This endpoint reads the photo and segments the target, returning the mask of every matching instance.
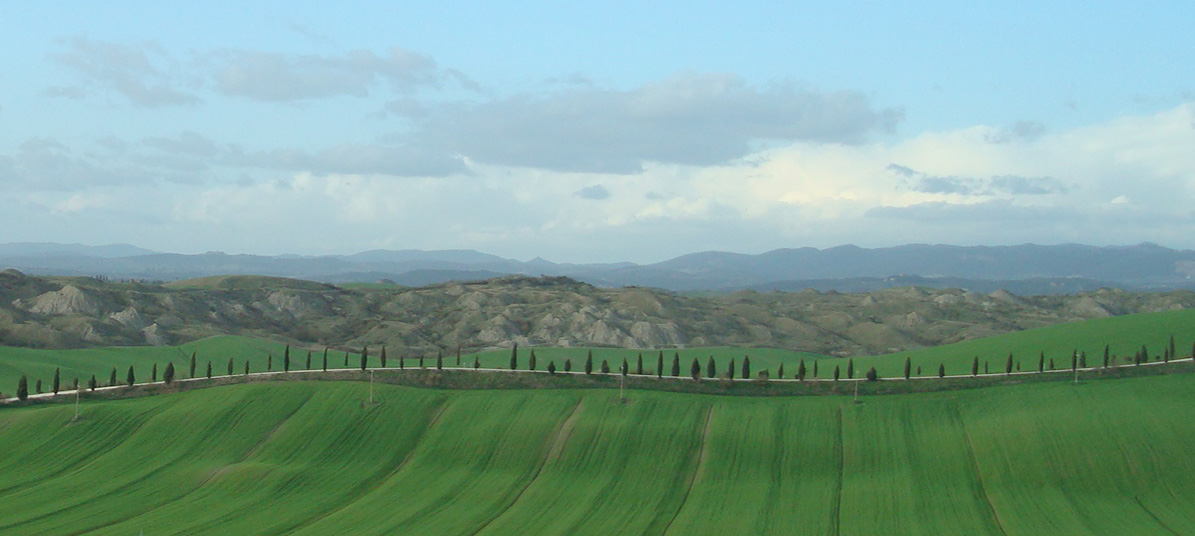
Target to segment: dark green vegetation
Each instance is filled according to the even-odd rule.
[[[945,393],[868,397],[857,405],[848,397],[749,398],[632,391],[624,402],[611,390],[445,391],[374,385],[372,405],[367,383],[289,382],[228,386],[147,398],[83,403],[77,422],[71,405],[0,409],[0,534],[475,534],[1178,534],[1195,532],[1195,459],[1188,455],[1195,438],[1195,376],[1181,375],[1073,383],[1047,383]]]

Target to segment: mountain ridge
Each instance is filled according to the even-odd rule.
[[[802,281],[816,282],[814,288],[845,291],[859,288],[860,280],[874,280],[868,288],[885,288],[884,279],[915,276],[931,287],[991,288],[996,282],[1019,293],[1073,292],[1074,288],[1091,289],[1093,284],[1137,290],[1195,289],[1195,251],[1171,249],[1148,242],[1129,246],[1093,246],[1080,244],[989,246],[962,246],[935,244],[910,244],[879,248],[864,248],[850,244],[821,249],[809,247],[775,249],[757,254],[716,251],[696,252],[653,263],[558,263],[538,257],[523,261],[466,249],[432,250],[371,250],[348,255],[260,255],[211,252],[200,254],[159,253],[128,245],[88,246],[42,243],[0,244],[0,266],[38,275],[97,276],[125,280],[168,281],[220,275],[267,275],[336,283],[362,280],[367,277],[417,285],[509,275],[566,276],[602,287],[645,286],[677,291],[719,291],[788,289]],[[1043,281],[1054,281],[1062,284],[1038,284]]]

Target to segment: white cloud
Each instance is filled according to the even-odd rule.
[[[447,81],[462,81],[467,87],[472,84],[457,73],[440,69],[432,58],[396,47],[383,56],[364,49],[351,51],[341,56],[299,55],[254,51],[228,51],[215,54],[219,66],[214,77],[216,90],[223,94],[265,101],[288,101],[314,99],[344,95],[360,97],[366,96],[372,88],[382,82],[401,94],[421,87],[438,86]]]
[[[175,60],[154,43],[130,45],[100,41],[78,36],[67,41],[67,50],[52,55],[51,59],[81,76],[85,84],[93,85],[116,92],[133,104],[148,107],[156,107],[196,104],[201,101],[195,94],[182,88],[187,82],[175,72]],[[82,98],[85,94],[83,89],[75,86],[47,88],[46,95],[75,99]]]
[[[382,172],[343,173],[311,163],[319,151],[277,160],[267,168],[287,175],[266,180],[187,183],[130,183],[119,190],[88,186],[45,195],[41,217],[23,207],[21,224],[48,229],[130,229],[130,223],[105,223],[98,212],[149,221],[165,219],[160,232],[173,232],[177,249],[314,253],[386,248],[472,248],[526,259],[537,255],[565,261],[657,260],[692,251],[715,249],[749,252],[809,245],[823,247],[846,243],[874,246],[919,242],[1004,244],[1026,242],[1135,243],[1145,241],[1195,248],[1195,153],[1195,129],[1190,128],[1195,106],[1185,105],[1164,112],[994,144],[988,138],[992,128],[981,126],[944,132],[928,132],[906,140],[849,145],[801,141],[757,152],[717,165],[644,163],[640,174],[573,172],[498,165],[463,159],[471,173],[397,180]],[[150,152],[182,157],[230,159],[228,147],[189,133],[135,144],[104,143],[135,155]],[[78,156],[49,139],[32,141],[11,159],[0,158],[0,177],[30,171],[31,162],[73,166]],[[909,187],[925,176],[960,180],[943,188]],[[166,250],[171,243],[144,243]],[[129,241],[116,234],[106,241]]]
[[[854,92],[822,92],[781,84],[757,88],[732,75],[687,73],[623,92],[578,85],[544,95],[525,95],[473,104],[444,105],[418,109],[411,143],[427,144],[449,154],[460,154],[486,164],[535,168],[571,172],[631,174],[641,172],[646,164],[715,165],[748,155],[758,142],[795,141],[859,144],[876,132],[892,132],[902,113],[893,109],[874,109],[866,97]]]

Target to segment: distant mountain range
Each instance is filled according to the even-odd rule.
[[[94,246],[41,243],[0,243],[0,269],[13,268],[30,274],[100,276],[115,279],[169,281],[217,275],[270,275],[333,283],[386,281],[409,286],[490,278],[508,274],[566,276],[601,287],[645,286],[680,291],[785,290],[813,289],[862,292],[897,287],[964,288],[980,292],[1004,289],[1020,295],[1074,293],[1109,287],[1140,290],[1195,289],[1195,251],[1170,249],[1153,244],[1102,247],[1082,245],[953,246],[917,244],[871,249],[848,245],[825,249],[780,249],[756,255],[722,252],[696,253],[657,263],[566,264],[539,259],[521,261],[470,250],[377,250],[348,255],[313,256],[291,255],[280,256],[160,253],[125,244]]]

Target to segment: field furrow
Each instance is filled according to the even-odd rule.
[[[375,385],[375,404],[368,404],[368,384],[349,382],[285,382],[237,385],[138,399],[87,403],[78,422],[70,406],[0,409],[0,534],[227,534],[382,535],[795,534],[1163,535],[1195,533],[1195,459],[1187,454],[1195,440],[1195,382],[1190,374],[1081,383],[1050,383],[917,395],[846,397],[749,398],[634,391],[624,400],[609,390],[451,391]]]

